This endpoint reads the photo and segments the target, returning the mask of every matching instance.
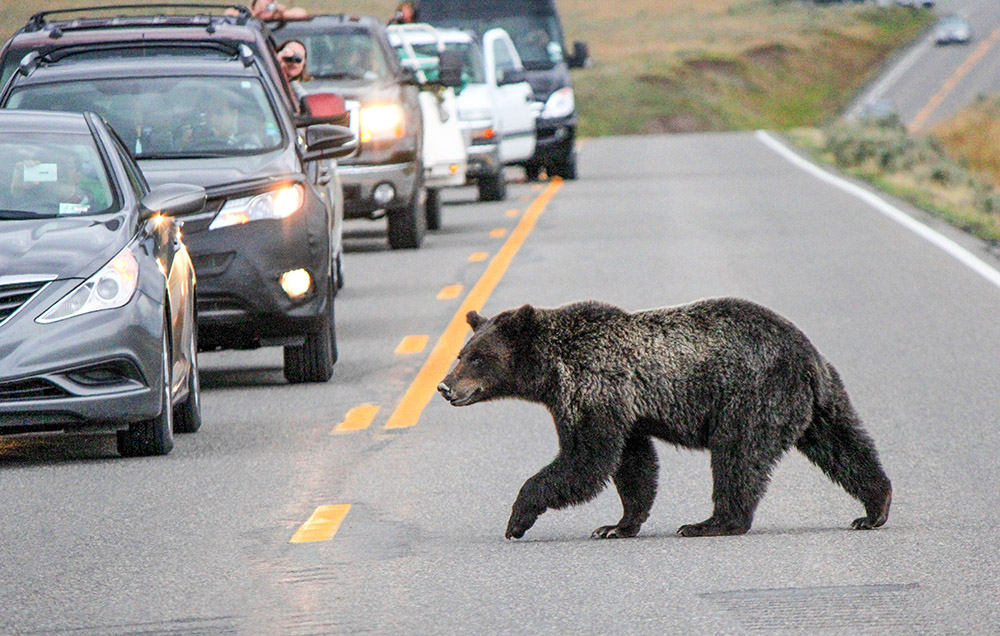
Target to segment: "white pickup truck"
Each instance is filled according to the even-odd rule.
[[[462,61],[462,85],[456,88],[459,125],[463,131],[468,159],[467,174],[469,181],[476,183],[481,201],[497,201],[506,199],[505,165],[525,163],[535,152],[537,108],[530,85],[525,79],[524,69],[514,44],[505,30],[497,28],[484,32],[481,42],[470,32],[455,29],[437,28],[433,37],[426,32],[422,35],[416,30],[407,36],[407,42],[416,54],[429,57],[438,55],[440,44],[446,50],[458,53]]]

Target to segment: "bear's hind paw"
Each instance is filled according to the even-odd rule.
[[[603,526],[593,531],[591,535],[591,539],[604,539],[627,538],[635,537],[639,531],[639,527],[632,527],[615,525],[613,526]]]
[[[741,535],[749,531],[749,525],[719,523],[712,520],[708,520],[700,523],[682,525],[676,533],[685,537],[710,536],[718,536]]]

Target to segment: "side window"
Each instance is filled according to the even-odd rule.
[[[496,69],[497,80],[499,83],[507,72],[516,69],[514,59],[505,41],[501,39],[496,39],[492,44]]]
[[[149,190],[148,184],[146,183],[134,161],[119,141],[115,138],[115,149],[124,168],[130,184],[137,198],[142,198]]]

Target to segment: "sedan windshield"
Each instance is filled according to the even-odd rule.
[[[0,220],[14,220],[35,218],[39,216],[72,216],[107,213],[114,209],[114,199],[105,168],[92,137],[83,134],[21,133],[16,134],[0,133]]]
[[[220,157],[268,152],[282,147],[282,136],[274,112],[262,86],[257,79],[200,76],[196,77],[166,77],[98,79],[24,86],[15,90],[5,107],[37,110],[92,111],[107,119],[137,159]]]

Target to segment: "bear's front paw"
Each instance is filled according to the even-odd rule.
[[[510,517],[505,536],[508,540],[512,538],[519,539],[523,537],[527,530],[531,528],[537,519],[538,514],[532,513],[520,513],[515,510]]]
[[[598,539],[631,538],[636,536],[639,531],[639,527],[634,527],[614,525],[615,526],[603,526],[593,531],[591,538]]]

